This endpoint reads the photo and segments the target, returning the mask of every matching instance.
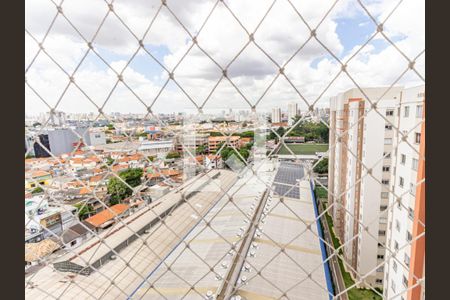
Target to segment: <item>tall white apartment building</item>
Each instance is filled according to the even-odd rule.
[[[417,279],[424,277],[425,237],[417,238],[424,229],[424,212],[425,198],[424,193],[425,183],[416,185],[424,178],[423,162],[424,152],[424,111],[425,85],[409,88],[402,91],[398,113],[397,125],[399,132],[394,135],[394,144],[398,146],[392,159],[391,176],[390,182],[393,192],[389,199],[389,220],[386,257],[388,257],[385,267],[384,292],[387,299],[391,299],[394,295],[400,295],[397,299],[401,300],[412,299],[424,299],[424,289],[419,285],[413,288]],[[401,133],[408,134],[407,141],[403,141]],[[391,257],[391,253],[396,253],[395,257]]]
[[[293,125],[295,117],[298,115],[298,107],[297,103],[292,102],[294,103],[288,103],[288,124],[289,126]]]
[[[387,87],[378,88],[365,88],[364,93],[373,102],[377,101],[376,110],[371,109],[372,105],[357,88],[349,90],[332,98],[330,102],[330,136],[329,171],[329,205],[333,205],[331,212],[334,223],[335,232],[343,246],[343,255],[347,264],[346,269],[352,273],[355,278],[359,279],[359,275],[367,275],[360,286],[369,285],[382,288],[384,276],[383,268],[376,268],[384,260],[386,239],[387,223],[387,213],[380,217],[380,213],[388,207],[389,197],[388,189],[390,176],[389,167],[391,163],[390,153],[393,147],[394,131],[390,123],[395,124],[396,119],[395,112],[399,104],[402,87],[393,87],[386,93]]]
[[[271,117],[272,123],[281,123],[281,109],[279,108],[272,108],[272,115]]]

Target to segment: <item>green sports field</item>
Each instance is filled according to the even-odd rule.
[[[317,152],[326,152],[328,149],[329,144],[286,144],[293,153],[299,155],[312,155],[316,153]],[[280,149],[277,154],[282,155],[291,155],[291,152],[283,145]]]

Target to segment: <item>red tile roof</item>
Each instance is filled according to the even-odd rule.
[[[118,204],[111,206],[110,209],[106,209],[86,219],[85,221],[91,224],[96,227],[100,227],[103,224],[113,219],[117,216],[127,211],[129,207],[129,206],[125,204]]]

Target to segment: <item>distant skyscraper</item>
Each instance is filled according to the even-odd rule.
[[[272,123],[280,123],[281,121],[281,109],[279,108],[273,108],[272,111]]]
[[[298,115],[298,107],[297,103],[289,103],[288,106],[288,125],[292,125],[294,122],[295,117]]]

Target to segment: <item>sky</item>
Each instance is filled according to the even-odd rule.
[[[342,68],[333,55],[343,62],[351,58],[347,65],[348,72],[359,86],[389,86],[408,68],[408,60],[378,33],[369,43],[359,50],[376,31],[375,23],[355,0],[333,0],[310,0],[306,1],[270,0],[225,1],[232,14],[222,2],[211,0],[194,1],[168,0],[167,7],[160,8],[160,0],[116,0],[113,5],[116,15],[108,11],[107,2],[102,0],[64,0],[62,7],[64,16],[58,15],[48,31],[57,12],[55,5],[49,0],[26,1],[25,65],[27,83],[25,87],[26,114],[31,115],[49,111],[49,107],[69,113],[97,112],[96,104],[105,112],[142,113],[150,106],[155,113],[177,112],[202,107],[205,112],[221,109],[247,109],[256,104],[257,110],[264,111],[276,107],[287,108],[288,103],[297,102],[302,110],[314,103],[319,107],[327,107],[330,97],[356,86],[343,72],[330,84]],[[390,14],[398,2],[393,0],[365,0],[364,5],[377,22],[384,22],[383,31],[408,58],[413,59],[425,50],[424,0],[405,0]],[[410,69],[396,83],[406,87],[423,84],[422,79]],[[424,78],[425,57],[423,53],[416,61],[416,70]],[[304,21],[312,28],[316,28],[316,35],[323,45],[312,38],[304,45],[310,37],[310,31]],[[39,47],[35,40],[40,42],[45,38],[43,45],[45,51],[36,56]],[[283,76],[277,76],[280,66],[285,64],[284,73],[289,81]],[[91,41],[97,54],[89,50],[86,41]],[[222,77],[222,69],[227,68],[228,80]],[[74,79],[77,86],[70,82],[69,77],[75,71]],[[190,36],[197,36],[198,45],[194,45]],[[119,82],[116,73],[122,73],[123,82]],[[173,73],[175,81],[170,80],[167,70]],[[251,32],[256,43],[248,43]],[[138,43],[143,40],[144,50]],[[332,6],[330,13],[320,22]]]

